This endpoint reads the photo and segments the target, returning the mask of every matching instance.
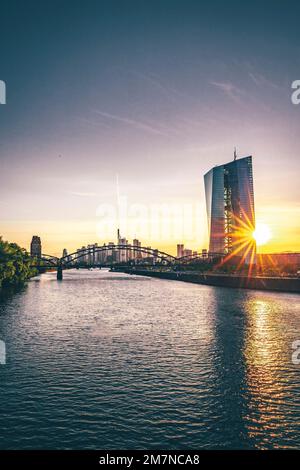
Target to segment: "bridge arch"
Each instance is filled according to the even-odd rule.
[[[32,259],[37,261],[38,262],[42,261],[49,264],[50,266],[57,267],[58,262],[59,258],[57,258],[57,257],[45,254],[41,254],[41,256],[39,257],[35,256],[31,256]],[[39,266],[39,264],[38,264],[34,266]],[[47,267],[46,265],[45,267]]]
[[[63,270],[78,266],[78,261],[83,258],[89,255],[93,257],[97,254],[102,253],[110,253],[111,255],[117,253],[126,253],[126,260],[116,260],[95,262],[95,258],[89,266],[111,266],[126,263],[132,260],[142,260],[137,255],[143,253],[156,260],[159,260],[163,263],[172,264],[176,262],[176,257],[165,252],[153,248],[131,245],[117,244],[114,245],[90,246],[67,255],[60,258],[54,256],[42,254],[40,258],[32,257],[34,258],[48,263],[49,267],[55,267],[57,270],[57,278],[62,280],[62,274]],[[127,258],[129,254],[129,259]],[[130,256],[135,255],[134,257]]]
[[[163,261],[171,262],[177,260],[174,256],[162,251],[146,247],[141,247],[130,245],[120,245],[105,245],[98,247],[88,247],[82,250],[71,253],[61,258],[60,259],[60,263],[65,267],[72,265],[76,261],[89,255],[94,255],[98,253],[116,253],[116,252],[130,254],[143,253],[148,255],[153,258],[159,259]],[[117,264],[121,262],[120,260],[119,261],[115,261],[105,264]],[[139,259],[137,258],[131,258],[126,261],[128,261],[131,259]]]

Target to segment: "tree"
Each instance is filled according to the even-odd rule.
[[[0,236],[0,288],[2,287],[18,285],[23,284],[31,277],[35,275],[37,271],[32,266],[32,260],[30,256],[26,251],[26,250],[20,247],[16,244],[5,241],[4,242]]]

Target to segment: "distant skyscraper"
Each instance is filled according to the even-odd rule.
[[[86,251],[86,247],[84,246],[82,246],[80,250],[80,253],[81,255],[79,259],[79,263],[88,263],[88,255]]]
[[[65,262],[69,262],[72,261],[72,256],[67,254],[69,253],[68,252],[66,248],[64,248],[62,254],[63,259],[64,257]]]
[[[41,257],[42,251],[41,240],[39,236],[33,236],[32,239],[30,247],[30,252],[31,256],[40,257]]]
[[[141,248],[141,242],[137,239],[133,239],[133,246],[134,248],[133,253],[133,257],[134,259],[138,259],[142,258],[142,254],[141,251],[138,250],[138,248]]]
[[[209,252],[214,253],[227,254],[234,253],[240,257],[244,257],[246,263],[250,261],[255,246],[251,235],[255,227],[254,198],[252,164],[252,157],[248,156],[240,159],[236,159],[236,155],[232,162],[212,168],[204,177],[209,234]]]
[[[190,257],[188,258],[192,257],[192,256],[193,253],[191,249],[184,249],[183,252],[183,256],[186,257]]]
[[[108,261],[118,261],[119,256],[119,252],[113,248],[115,247],[115,242],[109,242],[108,245],[109,249],[105,254],[105,262]]]
[[[127,262],[127,250],[128,240],[125,238],[119,238],[119,245],[121,245],[125,247],[121,249],[119,251],[119,262]]]
[[[177,244],[177,258],[179,258],[183,257],[184,245],[182,244]]]

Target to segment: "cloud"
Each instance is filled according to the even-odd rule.
[[[93,192],[82,192],[70,191],[69,194],[81,197],[93,197],[97,195],[97,193]]]
[[[275,83],[268,79],[262,75],[257,73],[249,72],[249,75],[251,79],[257,86],[261,86],[270,87],[274,89],[279,89],[279,86]]]
[[[151,75],[145,74],[144,73],[132,70],[133,71],[129,71],[131,74],[147,82],[157,89],[170,100],[174,102],[174,98],[185,98],[187,97],[186,93],[184,93],[178,90],[169,84],[165,84],[161,81],[160,77],[155,74],[152,73]]]
[[[224,94],[235,102],[240,104],[241,102],[241,96],[245,94],[243,90],[242,90],[232,83],[230,82],[222,82],[210,81],[209,83],[217,88],[223,92]]]
[[[166,137],[169,137],[169,134],[168,134],[161,129],[158,128],[146,123],[129,118],[113,114],[99,110],[95,110],[94,112],[99,115],[105,118],[119,122],[149,133]]]

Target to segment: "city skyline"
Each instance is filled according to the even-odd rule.
[[[0,106],[1,149],[0,204],[1,232],[4,238],[29,248],[31,237],[35,232],[44,240],[46,252],[59,254],[66,245],[70,250],[89,243],[108,241],[110,237],[99,232],[99,205],[117,206],[119,198],[127,198],[128,205],[143,204],[147,209],[153,204],[192,206],[192,235],[173,237],[152,237],[142,228],[138,232],[132,216],[128,227],[119,226],[129,239],[138,238],[165,251],[175,253],[177,243],[183,243],[194,250],[208,247],[208,240],[203,175],[212,167],[230,159],[233,147],[237,147],[238,155],[253,154],[257,222],[269,226],[272,236],[268,243],[259,247],[259,252],[300,251],[299,159],[300,145],[298,137],[300,110],[291,100],[291,85],[298,77],[300,65],[297,5],[291,10],[271,1],[272,21],[266,8],[262,9],[233,2],[217,2],[219,15],[215,15],[214,7],[193,2],[166,2],[133,2],[129,5],[101,5],[91,1],[84,11],[76,1],[71,10],[61,10],[59,19],[55,3],[40,8],[34,1],[16,7],[12,4],[1,7],[3,26],[0,33],[1,79],[6,83],[6,104]],[[111,224],[111,234],[115,229],[114,220]],[[19,40],[14,37],[17,28]]]
[[[252,200],[252,218],[246,217],[247,219],[245,221],[247,225],[247,235],[252,243],[255,238],[264,238],[264,229],[268,231],[266,240],[261,243],[258,243],[255,250],[258,253],[273,253],[269,248],[273,244],[268,242],[270,238],[272,241],[273,234],[269,228],[269,226],[263,223],[258,222],[258,228],[259,232],[255,237],[255,231],[257,232],[257,229],[255,230],[255,223],[254,200]],[[211,241],[210,228],[208,210],[208,202],[206,199],[205,204],[205,218],[207,222],[207,236],[204,237],[204,242],[202,245],[196,241],[196,243],[190,242],[192,249],[185,248],[184,251],[192,253],[198,251],[199,254],[203,250],[214,252],[226,253],[230,253],[230,250],[223,249],[215,251],[210,249]],[[185,245],[185,239],[183,240],[175,237],[175,242],[170,243],[166,245],[163,245],[158,241],[154,248],[158,248],[164,250],[172,255],[178,252],[178,243],[182,243],[182,245]],[[109,237],[104,238],[98,237],[100,238],[90,239],[88,240],[83,238],[79,240],[83,241],[82,242],[82,246],[91,246],[95,243],[99,245],[104,244],[102,245],[113,243]],[[216,165],[204,175],[204,181],[208,175],[213,173],[215,169],[216,170],[225,168],[229,167],[237,160],[236,149],[234,152],[234,160],[222,165]],[[56,252],[44,250],[44,251],[54,256],[60,256],[59,252],[65,250],[65,246],[60,244]],[[74,251],[78,250],[78,246],[75,248],[76,243],[74,241],[67,244],[68,248],[71,247],[69,251]],[[45,237],[44,238],[45,243],[44,246],[47,247],[50,245],[47,239],[47,235],[48,234],[39,229],[39,233],[44,233]],[[111,233],[115,232],[115,226],[112,221],[106,221],[110,227]],[[251,159],[251,179],[252,177],[252,156],[250,157],[244,157],[238,158],[238,162],[242,160]],[[236,240],[234,241],[234,245],[241,245],[241,236],[239,236],[239,240],[237,239],[238,235],[236,235]],[[171,219],[172,215],[171,214],[169,223],[170,227],[174,229],[176,223]],[[287,250],[276,251],[279,253],[282,252],[297,252],[298,250],[287,249]],[[146,238],[147,242],[143,243],[143,246],[148,246],[149,243],[153,243],[150,238]],[[136,237],[136,232],[134,232],[134,235],[127,237],[139,241]],[[220,241],[221,233],[215,234],[214,238],[218,238]],[[122,240],[123,240],[126,245],[128,241],[125,236]],[[28,245],[32,244],[31,234],[29,234],[30,239]],[[191,235],[195,239],[198,235],[192,234]],[[117,201],[116,206],[118,212],[118,207],[119,202]],[[114,240],[113,234],[110,238]],[[225,236],[225,232],[222,232],[222,235]],[[24,248],[27,249],[28,248],[25,244]],[[172,209],[172,203],[169,208]],[[34,234],[33,238],[37,237]],[[118,195],[117,199],[121,197]],[[117,193],[119,190],[117,187]],[[41,238],[38,235],[37,238]],[[248,248],[247,244],[246,251]],[[204,188],[206,185],[204,183]],[[117,234],[117,239],[119,236]],[[231,215],[234,217],[234,214]],[[253,182],[251,183],[253,186]],[[30,249],[27,251],[31,251]],[[118,233],[119,235],[119,228]]]

